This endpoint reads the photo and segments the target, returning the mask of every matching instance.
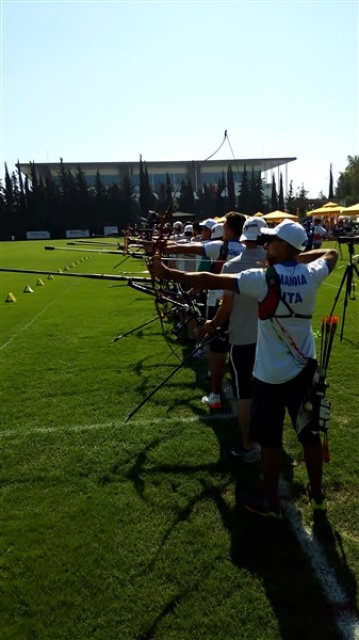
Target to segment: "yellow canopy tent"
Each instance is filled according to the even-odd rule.
[[[358,203],[348,207],[346,207],[342,208],[341,215],[345,217],[354,217],[359,216],[359,203]]]
[[[253,213],[253,217],[263,217],[265,214],[259,211],[254,214]]]
[[[271,212],[262,216],[264,220],[269,221],[273,221],[271,222],[277,221],[279,222],[286,219],[296,221],[298,221],[298,217],[295,215],[290,214],[286,212],[278,210]]]
[[[313,210],[308,211],[306,214],[308,216],[318,217],[329,216],[337,214],[341,214],[344,207],[341,206],[335,203],[329,202],[323,205],[323,206]]]

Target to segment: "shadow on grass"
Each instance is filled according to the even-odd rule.
[[[148,453],[156,449],[162,440],[172,437],[170,433],[151,441],[128,465],[125,476],[133,485],[137,493],[144,501],[146,484],[151,484],[153,478],[167,477],[173,474],[196,478],[202,488],[187,499],[186,504],[175,512],[169,525],[163,533],[159,544],[145,570],[153,571],[164,547],[178,526],[189,519],[199,503],[210,500],[215,504],[229,538],[230,556],[234,566],[252,573],[263,586],[278,623],[280,638],[284,640],[313,640],[319,637],[328,640],[354,640],[354,630],[345,627],[345,615],[353,620],[357,613],[356,605],[357,585],[355,577],[347,563],[340,535],[334,531],[324,513],[315,518],[312,531],[308,533],[301,521],[301,513],[296,510],[296,522],[307,535],[306,542],[311,547],[319,545],[324,561],[324,573],[318,578],[309,555],[304,550],[289,519],[278,522],[270,521],[247,512],[243,506],[248,495],[257,491],[261,484],[260,464],[233,463],[229,455],[229,448],[234,442],[237,432],[236,418],[223,426],[220,421],[212,421],[210,427],[216,436],[219,448],[219,455],[216,463],[202,465],[154,464],[153,457],[148,467]],[[184,596],[190,597],[193,589],[189,588],[186,593],[169,600],[146,631],[137,640],[148,640],[156,635],[157,627],[168,614],[172,613]],[[293,487],[293,460],[284,452],[284,474]],[[199,420],[208,418],[208,408],[199,409],[195,402],[189,403]],[[234,487],[235,505],[228,503],[226,497],[229,486]],[[190,361],[186,364],[198,372],[203,366],[203,361]],[[343,596],[338,598],[330,583],[334,580]],[[175,415],[176,405],[174,401],[168,411]],[[296,483],[296,492],[300,495],[305,490]],[[326,566],[329,570],[325,576]]]
[[[136,457],[126,472],[126,478],[132,482],[137,493],[145,500],[144,492],[146,484],[159,476],[167,477],[172,474],[195,477],[202,487],[174,516],[170,524],[164,532],[159,545],[146,569],[153,571],[165,545],[178,526],[189,519],[199,503],[210,500],[215,504],[229,538],[231,560],[234,566],[252,573],[263,585],[272,609],[277,619],[282,640],[313,640],[319,637],[328,640],[354,640],[351,630],[346,628],[345,636],[338,625],[340,619],[345,625],[345,615],[355,618],[357,585],[355,578],[347,564],[340,535],[334,531],[324,513],[315,518],[312,533],[315,544],[319,544],[331,573],[345,596],[342,603],[335,603],[335,594],[331,589],[331,576],[321,576],[332,598],[330,603],[321,583],[315,573],[309,557],[304,551],[289,520],[269,521],[246,511],[243,506],[248,493],[258,490],[261,483],[260,464],[233,463],[228,455],[229,445],[232,440],[231,431],[216,423],[212,428],[216,435],[219,446],[219,457],[216,463],[202,465],[160,464],[146,468],[147,454],[158,446],[164,438],[172,437],[168,433],[162,438],[153,439]],[[166,615],[172,612],[184,596],[190,597],[192,590],[190,587],[186,593],[169,601],[149,628],[137,640],[143,640],[155,637],[157,627]],[[293,460],[284,452],[284,473],[289,481],[293,481]],[[229,505],[225,497],[229,486],[235,487],[235,504]],[[236,428],[233,424],[232,435]],[[301,520],[300,511],[297,519]]]

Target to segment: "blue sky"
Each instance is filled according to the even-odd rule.
[[[70,162],[138,160],[140,153],[144,160],[203,160],[218,148],[227,129],[229,144],[225,142],[216,159],[236,158],[297,157],[288,167],[288,177],[295,189],[303,184],[313,198],[322,190],[327,195],[331,162],[335,181],[347,165],[347,155],[358,155],[358,2],[354,1],[221,1],[120,2],[1,0],[1,178],[5,160],[12,171],[16,161],[57,162],[60,157]]]

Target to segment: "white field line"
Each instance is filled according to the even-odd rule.
[[[309,560],[313,569],[315,575],[335,615],[338,630],[343,640],[359,640],[359,621],[351,605],[345,592],[336,579],[335,573],[328,564],[325,555],[323,548],[319,541],[313,535],[310,529],[303,524],[300,511],[297,510],[292,502],[282,499],[281,506],[286,517],[304,553]],[[281,477],[280,486],[280,493],[286,495],[290,495],[290,488],[287,482]]]
[[[223,394],[227,399],[231,405],[231,411],[227,413],[221,413],[217,412],[212,414],[207,414],[199,416],[195,416],[172,418],[137,419],[131,420],[131,424],[138,426],[142,426],[156,424],[165,424],[168,422],[189,423],[193,423],[197,421],[209,423],[221,420],[227,420],[233,418],[236,414],[236,405],[232,397],[232,391],[230,381],[225,379],[223,386]],[[100,429],[116,428],[123,425],[125,421],[121,422],[117,421],[112,422],[98,423],[93,424],[50,427],[41,427],[30,429],[25,428],[0,431],[0,438],[21,436],[19,437],[24,437],[39,433],[48,433],[79,432]]]
[[[82,432],[96,430],[114,428],[118,428],[126,424],[117,420],[110,422],[81,425],[66,425],[50,427],[38,427],[31,429],[12,429],[0,431],[0,438],[11,437],[24,437],[31,436],[37,433],[41,434],[60,433]],[[234,415],[231,413],[217,413],[198,416],[190,416],[179,418],[173,418],[166,419],[166,417],[150,419],[131,419],[127,426],[133,425],[141,427],[141,426],[171,423],[193,423],[198,421],[208,423],[231,419]]]
[[[22,333],[25,331],[41,316],[57,301],[67,293],[71,289],[79,283],[74,283],[69,287],[59,296],[58,296],[42,309],[37,315],[33,317],[31,321],[24,326],[6,342],[0,347],[0,351],[6,347],[15,339]]]

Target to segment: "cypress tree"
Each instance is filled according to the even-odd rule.
[[[102,182],[100,173],[98,168],[97,170],[95,179],[94,194],[94,206],[92,220],[93,220],[94,230],[95,233],[99,233],[102,226],[106,223],[107,207],[107,194],[106,189]]]
[[[287,212],[293,215],[295,215],[296,211],[294,193],[293,186],[293,182],[291,179],[290,183],[286,201],[286,208]]]
[[[17,177],[18,181],[19,189],[20,201],[20,205],[24,216],[25,214],[27,205],[26,200],[26,196],[23,179],[19,161],[18,159],[16,166],[18,173]]]
[[[45,179],[45,198],[48,214],[48,227],[52,238],[53,237],[58,238],[62,236],[62,229],[60,213],[61,205],[59,188],[51,174],[48,174]]]
[[[278,202],[277,195],[275,177],[273,173],[272,175],[272,181],[271,200],[271,210],[274,211],[278,209]]]
[[[223,173],[218,182],[215,194],[215,216],[223,216],[226,211],[228,211],[227,204],[228,200],[227,195],[227,190],[225,177]]]
[[[7,163],[5,163],[5,177],[4,198],[6,207],[9,213],[13,210],[12,209],[14,203],[13,184],[8,170]]]
[[[5,240],[10,239],[11,234],[9,226],[9,216],[7,215],[5,197],[5,191],[1,181],[0,182],[0,240]]]
[[[333,185],[332,164],[330,164],[329,181],[329,189],[328,198],[330,201],[333,200],[334,196]]]
[[[195,213],[196,207],[191,180],[184,178],[181,183],[181,184],[177,200],[177,205],[180,211],[191,213]]]
[[[88,186],[84,172],[79,165],[77,167],[74,182],[75,192],[76,214],[77,227],[84,229],[91,225],[92,221],[90,214]]]
[[[154,196],[150,187],[148,173],[146,163],[142,161],[142,156],[140,156],[140,194],[139,198],[142,216],[143,215],[147,216],[148,211],[153,209],[155,205],[155,200]]]
[[[229,165],[227,171],[227,210],[230,211],[234,211],[235,209],[236,202],[235,193],[234,181],[233,172],[231,166],[232,165]]]
[[[169,175],[167,171],[166,177],[165,194],[165,212],[166,212],[170,215],[172,214],[173,208],[172,187],[171,180]]]
[[[305,216],[306,212],[308,208],[308,201],[307,197],[308,191],[305,190],[304,185],[303,183],[301,186],[302,187],[297,189],[296,198],[295,200],[296,214],[300,216],[301,217]]]
[[[255,214],[259,211],[264,213],[266,209],[264,205],[264,194],[263,183],[260,172],[252,176],[251,185],[250,198],[251,196],[251,214]]]
[[[249,215],[251,205],[250,200],[250,192],[247,175],[246,166],[244,166],[240,192],[238,200],[238,209],[240,212]]]
[[[279,210],[284,211],[284,206],[285,208],[284,201],[283,182],[282,172],[281,174],[280,172],[280,182],[278,200],[278,206]]]
[[[64,164],[62,158],[60,158],[60,165],[58,175],[60,185],[59,186],[61,196],[60,201],[61,221],[63,232],[67,229],[77,227],[76,204],[76,186],[74,177]]]
[[[140,213],[136,200],[135,196],[135,192],[129,175],[125,173],[121,187],[121,225],[127,225],[127,224],[135,221],[135,216]],[[120,220],[118,220],[117,223],[119,225]]]

